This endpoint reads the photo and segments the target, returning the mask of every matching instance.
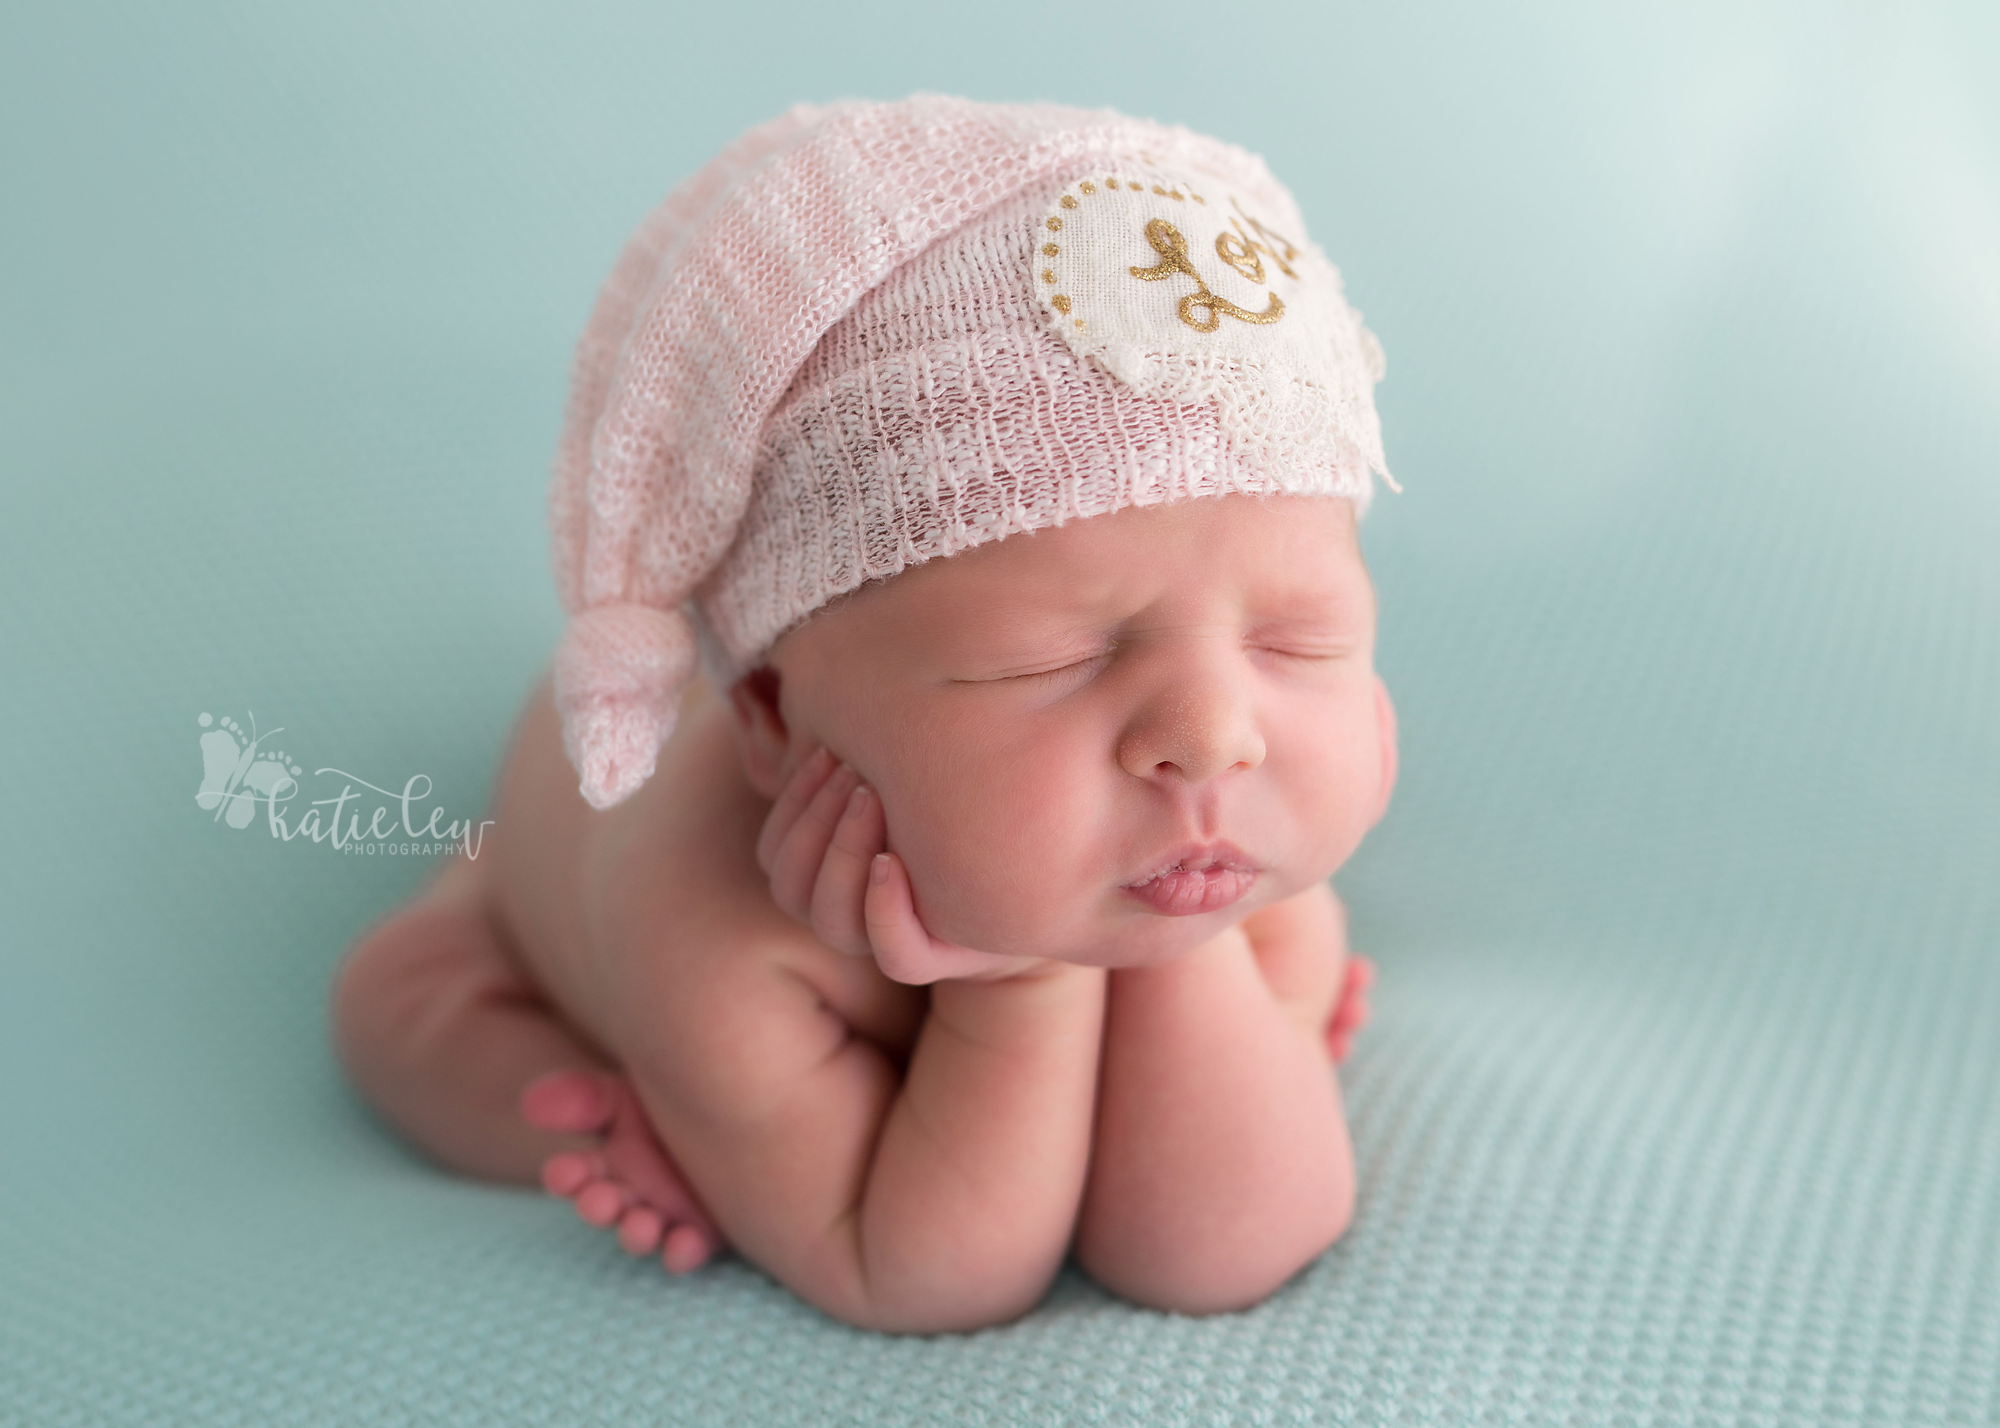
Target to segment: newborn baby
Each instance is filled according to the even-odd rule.
[[[1144,1304],[1198,1314],[1257,1303],[1336,1240],[1351,1217],[1355,1175],[1333,1064],[1365,1014],[1366,975],[1326,881],[1385,810],[1396,772],[1394,713],[1372,663],[1376,608],[1355,533],[1381,453],[1371,394],[1381,356],[1262,162],[1230,145],[1112,114],[929,98],[794,112],[747,135],[663,205],[620,260],[584,338],[551,511],[569,630],[514,734],[482,858],[458,860],[355,947],[335,988],[336,1039],[352,1078],[388,1120],[446,1166],[500,1181],[542,1180],[631,1248],[686,1271],[728,1244],[822,1310],[860,1327],[933,1333],[1005,1322],[1035,1305],[1069,1252],[1104,1286]]]

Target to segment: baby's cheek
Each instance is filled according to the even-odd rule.
[[[958,761],[940,777],[911,781],[899,803],[884,793],[893,841],[907,864],[929,929],[937,937],[994,951],[1020,951],[1052,935],[1087,877],[1094,822],[1089,816],[1087,792],[1073,779],[1046,764],[1031,773],[1022,760]]]
[[[1288,814],[1308,858],[1330,872],[1354,851],[1373,819],[1381,794],[1380,746],[1371,705],[1357,698],[1340,701],[1331,718],[1326,711],[1304,711],[1285,729],[1281,757],[1272,759],[1273,786],[1286,803]]]

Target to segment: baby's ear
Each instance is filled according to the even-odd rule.
[[[743,676],[730,687],[729,694],[736,742],[747,781],[763,797],[775,799],[786,781],[786,757],[789,747],[789,734],[779,705],[780,677],[776,670],[764,666]]]
[[[1397,715],[1385,685],[1378,673],[1374,680],[1380,744],[1381,774],[1380,800],[1371,825],[1378,822],[1386,814],[1398,775],[1399,761]]]

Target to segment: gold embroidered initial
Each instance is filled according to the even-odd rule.
[[[1156,218],[1146,223],[1145,234],[1148,242],[1161,257],[1161,261],[1151,268],[1129,267],[1133,277],[1149,281],[1165,279],[1178,274],[1191,278],[1196,285],[1196,291],[1183,297],[1178,306],[1179,319],[1198,332],[1214,332],[1225,315],[1253,325],[1275,323],[1283,316],[1285,309],[1282,299],[1273,292],[1267,307],[1261,312],[1250,311],[1214,294],[1188,257],[1186,240],[1178,230],[1164,219]],[[1205,313],[1205,322],[1192,315],[1197,312]]]
[[[1240,217],[1230,220],[1235,232],[1220,234],[1216,241],[1216,252],[1227,264],[1253,281],[1264,283],[1261,255],[1268,257],[1289,279],[1298,277],[1288,262],[1299,255],[1296,247],[1252,217],[1232,198],[1231,202]],[[1245,222],[1257,234],[1254,239],[1244,227]]]

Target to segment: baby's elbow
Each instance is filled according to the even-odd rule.
[[[1258,1306],[1320,1258],[1346,1232],[1347,1220],[1337,1219],[1302,1252],[1273,1258],[1265,1262],[1231,1266],[1200,1275],[1159,1278],[1148,1284],[1123,1291],[1123,1296],[1150,1308],[1192,1317],[1239,1312]]]
[[[853,1326],[883,1333],[916,1336],[971,1333],[1016,1322],[1035,1308],[1046,1294],[1046,1285],[1038,1294],[1005,1298],[977,1295],[961,1300],[936,1301],[919,1304],[870,1305],[857,1317],[846,1319]]]
[[[809,1296],[817,1308],[852,1327],[880,1333],[917,1336],[968,1333],[1012,1323],[1032,1311],[1047,1293],[1046,1283],[1032,1294],[996,1295],[974,1291],[956,1295],[872,1297],[864,1292],[825,1297]]]
[[[1216,1237],[1216,1243],[1230,1242],[1222,1253],[1153,1253],[1140,1256],[1121,1256],[1123,1263],[1107,1262],[1079,1247],[1083,1267],[1106,1289],[1144,1307],[1194,1317],[1243,1311],[1263,1302],[1318,1259],[1344,1235],[1352,1222],[1355,1198],[1351,1177],[1307,1212],[1293,1215],[1281,1233]]]
[[[885,1265],[879,1250],[873,1263],[858,1226],[858,1216],[849,1215],[836,1227],[801,1267],[806,1272],[781,1278],[814,1307],[852,1327],[886,1334],[917,1335],[968,1333],[1014,1322],[1033,1310],[1043,1300],[1061,1267],[1060,1261],[1031,1268],[1025,1259],[1002,1268],[989,1259],[983,1273],[963,1265],[916,1264],[903,1257]]]

